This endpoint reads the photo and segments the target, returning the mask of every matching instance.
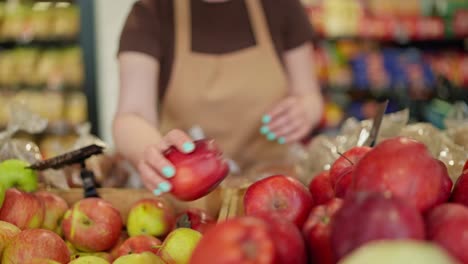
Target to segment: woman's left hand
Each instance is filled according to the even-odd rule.
[[[261,133],[265,135],[271,141],[276,140],[281,144],[296,142],[301,140],[310,133],[313,128],[318,124],[322,116],[322,107],[321,98],[319,98],[315,95],[308,95],[300,96],[296,95],[287,97],[281,101],[270,111],[262,118],[263,126],[261,129]]]

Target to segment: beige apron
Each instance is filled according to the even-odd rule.
[[[175,128],[187,131],[192,127],[196,125],[201,127],[207,137],[215,139],[227,157],[231,158],[239,164],[242,170],[259,163],[277,161],[285,157],[287,148],[283,145],[279,145],[276,141],[268,141],[260,132],[262,116],[280,100],[286,96],[288,91],[286,76],[274,49],[265,17],[260,0],[246,0],[252,27],[257,45],[243,50],[221,55],[212,55],[196,53],[191,51],[191,15],[190,0],[175,0],[174,4],[175,16],[175,59],[170,82],[162,105],[160,130],[164,133]]]

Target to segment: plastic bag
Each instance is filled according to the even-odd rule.
[[[38,134],[42,132],[47,128],[48,122],[44,119],[30,111],[27,105],[16,102],[12,102],[9,106],[9,121],[6,130],[0,133],[0,162],[9,159],[19,159],[27,162],[31,164],[36,162],[42,160],[42,156],[37,145],[33,141],[24,139],[14,138],[15,135],[19,132],[25,132],[29,134]]]

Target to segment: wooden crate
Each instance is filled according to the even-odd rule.
[[[185,209],[190,208],[197,208],[205,210],[211,215],[216,216],[220,222],[230,217],[229,210],[232,192],[219,188],[203,198],[189,202],[184,202],[174,198],[169,195],[161,196],[161,198],[172,204],[177,213],[181,212]],[[156,197],[149,191],[145,189],[133,189],[111,188],[100,188],[98,191],[99,195],[105,200],[109,202],[120,211],[125,224],[126,222],[129,211],[132,205],[140,199]],[[75,203],[83,198],[83,191],[80,187],[68,190],[46,189],[46,191],[56,194],[63,198],[71,206]]]

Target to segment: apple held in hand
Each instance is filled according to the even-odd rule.
[[[4,202],[0,210],[0,220],[8,222],[18,227],[23,230],[30,228],[37,228],[41,227],[44,219],[45,209],[44,205],[41,200],[32,194],[25,192],[12,188],[6,190]]]
[[[159,247],[162,243],[159,239],[148,235],[138,235],[133,237],[128,238],[124,243],[120,245],[119,249],[117,251],[116,257],[119,257],[125,255],[139,253],[147,252],[148,251],[157,254]]]
[[[35,192],[35,196],[39,198],[43,203],[45,207],[45,214],[43,223],[42,228],[53,231],[62,236],[61,227],[61,222],[65,213],[68,209],[68,205],[64,199],[57,195],[45,191]]]
[[[329,264],[335,264],[336,262],[331,243],[332,222],[333,222],[336,212],[342,208],[343,200],[339,198],[334,198],[334,199],[323,205],[318,206],[312,209],[308,219],[304,225],[302,231],[308,246],[310,256],[312,263]]]
[[[309,190],[312,195],[315,206],[324,204],[331,200],[335,197],[335,194],[334,189],[331,182],[329,171],[324,171],[315,176],[309,184]]]
[[[393,240],[389,241],[379,241],[371,242],[354,251],[337,264],[401,264],[405,263],[418,264],[463,264],[458,262],[452,257],[442,248],[432,243],[424,241],[398,240]]]
[[[167,264],[167,263],[163,261],[160,257],[150,252],[144,252],[142,253],[126,255],[120,257],[115,260],[114,260],[113,264],[163,264]]]
[[[295,179],[284,175],[274,175],[258,181],[248,187],[244,196],[244,204],[245,216],[272,213],[279,215],[285,219],[294,223],[301,229],[313,205],[313,201],[312,196],[307,188],[302,183]]]
[[[405,200],[413,205],[422,212],[434,207],[439,204],[446,202],[449,199],[452,187],[452,182],[448,174],[447,169],[441,161],[433,158],[425,145],[417,141],[403,137],[397,137],[389,139],[383,141],[376,146],[356,164],[354,171],[355,187],[356,191],[371,191],[384,192],[389,191],[393,194]]]
[[[176,174],[169,180],[172,185],[171,193],[180,200],[189,201],[198,199],[206,195],[216,188],[229,173],[229,168],[227,163],[213,140],[200,140],[195,142],[195,148],[193,152],[188,154],[183,153],[172,147],[164,152],[164,156],[175,166]]]
[[[331,183],[334,189],[336,197],[340,198],[344,198],[350,190],[353,191],[353,175],[355,166],[372,148],[363,146],[365,147],[354,147],[347,151],[338,158],[332,165],[330,169],[330,175]]]
[[[129,236],[144,235],[149,235],[158,237],[162,237],[168,234],[175,226],[175,214],[174,210],[169,203],[164,200],[156,198],[148,198],[146,199],[142,199],[133,204],[129,212],[127,220],[127,231]]]
[[[34,259],[47,259],[59,262],[59,263],[66,264],[70,261],[70,256],[69,251],[64,241],[55,233],[51,231],[43,229],[30,229],[22,231],[14,237],[12,241],[7,246],[4,251],[1,264],[9,264],[26,263]]]
[[[123,226],[122,219],[119,211],[108,202],[99,198],[86,198],[75,203],[66,213],[62,222],[62,227],[65,238],[72,243],[75,248],[84,252],[99,252],[111,249],[118,242]]]
[[[216,223],[216,219],[203,210],[198,208],[189,208],[182,213],[178,215],[176,221],[177,227],[181,227],[190,228],[198,231],[203,234],[209,229],[213,227]]]
[[[426,219],[428,239],[438,244],[444,248],[461,262],[464,263],[468,263],[468,208],[459,204],[443,204],[429,211]]]
[[[6,160],[0,163],[0,185],[3,185],[6,189],[13,188],[13,187],[25,192],[31,192],[36,190],[38,185],[38,178],[37,173],[33,170],[26,168],[30,165],[26,162],[21,160],[15,159],[9,159],[11,160]]]
[[[336,213],[332,226],[331,241],[336,261],[339,260],[357,248],[371,241],[386,239],[410,239],[421,240],[425,239],[424,221],[418,210],[406,201],[390,194],[357,192],[349,195],[344,201],[341,209]]]
[[[159,250],[158,254],[165,263],[172,264],[188,264],[192,255],[194,249],[197,245],[202,237],[201,233],[192,229],[186,228],[177,228],[168,235],[165,239],[162,245]]]
[[[205,264],[209,263],[224,264],[236,263],[241,264],[253,263],[260,264],[269,264],[276,263],[276,255],[275,244],[267,223],[263,220],[259,218],[247,216],[227,220],[218,224],[203,235],[202,239],[200,240],[191,257],[190,264]]]
[[[3,251],[7,245],[15,236],[21,232],[19,228],[12,224],[4,221],[0,221],[0,259],[1,259],[3,252]]]

